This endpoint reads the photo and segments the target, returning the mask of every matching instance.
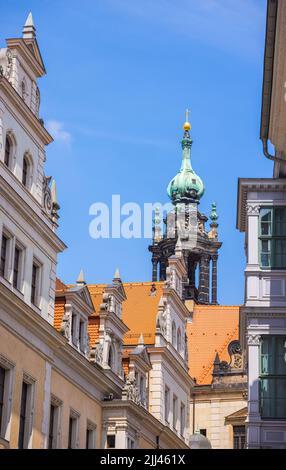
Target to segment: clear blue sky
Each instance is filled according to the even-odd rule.
[[[27,14],[32,10],[37,30],[37,36],[48,74],[40,82],[42,96],[41,117],[54,128],[55,141],[47,150],[46,173],[56,178],[61,209],[59,234],[69,247],[59,258],[58,275],[66,282],[73,282],[83,266],[88,282],[109,282],[118,265],[124,281],[144,281],[152,278],[148,240],[92,240],[89,235],[89,206],[96,201],[110,203],[112,194],[120,194],[123,202],[167,202],[166,185],[180,167],[182,128],[185,107],[191,108],[193,147],[193,167],[205,182],[206,190],[199,209],[209,215],[211,201],[218,204],[220,237],[223,242],[219,262],[219,299],[222,304],[243,303],[244,236],[236,230],[237,177],[272,177],[272,164],[263,157],[259,134],[264,44],[266,0],[68,0],[17,1],[1,2],[1,46],[6,38],[19,36]]]

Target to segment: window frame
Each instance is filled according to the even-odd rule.
[[[15,364],[2,355],[0,355],[0,367],[5,370],[4,387],[3,404],[1,420],[0,425],[0,437],[4,439],[9,442],[10,440],[11,427],[12,411],[13,391],[14,387],[14,376]]]
[[[282,205],[277,205],[273,206],[261,206],[259,216],[259,265],[261,269],[270,270],[279,270],[286,269],[286,235],[276,235],[275,231],[275,227],[277,222],[277,218],[276,214],[278,210],[284,209],[285,213],[285,226],[286,224],[286,206]],[[285,241],[285,265],[277,266],[275,262],[275,258],[277,253],[276,242],[279,241]],[[263,210],[270,210],[271,218],[269,222],[263,222],[262,219],[263,214],[262,213]],[[269,223],[270,231],[269,229],[270,234],[262,234],[262,224],[266,224]],[[269,265],[262,264],[262,258],[263,254],[269,256]],[[262,251],[263,242],[269,242],[269,251]]]
[[[164,417],[165,421],[169,426],[170,422],[170,388],[166,385],[165,384],[164,393]]]
[[[177,432],[178,430],[178,398],[174,393],[173,395],[173,400],[172,415],[173,413],[172,420],[173,430]]]
[[[47,448],[50,449],[58,449],[60,448],[61,426],[61,420],[62,408],[63,402],[59,399],[53,395],[51,395],[50,405],[49,424],[47,443]],[[52,426],[52,439],[51,445],[50,447],[50,443],[51,419],[51,407],[55,408],[54,409],[53,421]]]
[[[20,404],[19,417],[21,412],[22,400],[23,389],[24,383],[27,387],[27,391],[25,403],[25,417],[23,433],[23,440],[22,445],[23,446],[19,447],[20,437],[20,426],[19,424],[18,443],[18,448],[24,449],[28,449],[32,448],[33,435],[34,413],[35,388],[36,381],[32,377],[25,373],[23,375],[21,391]]]
[[[96,433],[97,425],[88,420],[87,422],[86,433],[86,444],[85,448],[88,449],[95,449],[96,447]]]
[[[37,308],[40,308],[41,304],[42,286],[42,272],[43,266],[37,258],[33,257],[32,265],[31,280],[31,291],[30,300],[32,305]],[[35,284],[35,292],[33,295],[33,272],[35,266],[37,270]]]
[[[68,444],[67,448],[70,449],[78,449],[79,445],[79,424],[80,414],[76,411],[72,409],[70,409],[69,419],[68,438]]]

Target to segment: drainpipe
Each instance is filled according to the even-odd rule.
[[[274,156],[269,153],[268,148],[268,139],[265,137],[264,137],[261,139],[263,144],[263,152],[267,159],[271,160],[272,161],[283,161],[285,164],[286,162],[286,160],[282,157],[278,156]]]

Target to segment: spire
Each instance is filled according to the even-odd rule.
[[[183,151],[181,167],[179,173],[172,179],[167,188],[167,192],[174,205],[181,203],[188,203],[193,202],[198,203],[204,192],[204,185],[201,179],[194,171],[191,164],[191,149],[193,141],[190,135],[191,125],[189,121],[189,111],[186,109],[186,120],[183,126],[184,134],[181,143]]]
[[[114,275],[113,279],[113,283],[116,284],[120,284],[122,283],[121,278],[121,277],[120,273],[119,268],[117,268]]]
[[[84,274],[83,269],[81,269],[81,270],[78,277],[77,282],[78,285],[86,285]]]
[[[138,346],[140,347],[144,347],[145,345],[143,333],[141,332],[138,342]]]
[[[211,218],[212,223],[216,223],[218,219],[217,208],[217,206],[215,202],[213,202],[212,205],[212,210],[210,216],[210,220]]]
[[[36,30],[33,19],[32,13],[30,12],[24,25],[23,30],[23,38],[26,39],[32,39],[36,37]]]

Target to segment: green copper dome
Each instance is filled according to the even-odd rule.
[[[204,184],[199,176],[193,171],[191,164],[191,154],[192,140],[189,133],[190,125],[187,121],[184,126],[185,131],[182,143],[183,155],[181,168],[179,172],[170,182],[167,189],[167,193],[174,205],[179,203],[198,202],[203,195],[205,190]]]

